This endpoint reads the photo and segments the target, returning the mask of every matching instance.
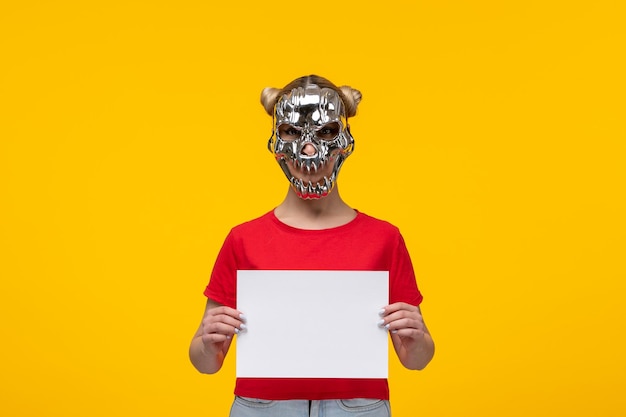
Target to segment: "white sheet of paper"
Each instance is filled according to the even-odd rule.
[[[378,311],[388,303],[388,271],[295,271],[239,270],[238,274],[237,293],[237,308],[245,314],[247,329],[237,336],[236,371],[238,377],[291,378],[386,378],[388,374],[388,342],[387,331],[377,325],[380,318]]]

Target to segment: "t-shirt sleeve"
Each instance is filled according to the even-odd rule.
[[[413,305],[418,305],[422,302],[423,297],[417,286],[415,275],[411,259],[402,235],[398,232],[397,240],[392,257],[392,261],[390,271],[390,303],[403,302]]]
[[[218,255],[212,271],[209,283],[204,291],[204,295],[214,301],[232,308],[236,308],[236,285],[237,263],[234,237],[232,230],[226,238]]]

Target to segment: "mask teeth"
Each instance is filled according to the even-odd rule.
[[[319,161],[319,166],[313,161],[301,161],[295,160],[294,165],[295,167],[300,169],[302,172],[306,172],[307,174],[311,174],[311,172],[317,173],[319,169],[323,166],[323,162]]]
[[[320,198],[326,195],[330,192],[331,188],[331,183],[330,178],[324,177],[323,184],[317,183],[314,186],[310,180],[307,185],[300,179],[294,178],[296,177],[291,177],[291,182],[298,191],[303,198],[310,199]]]
[[[298,189],[298,190],[302,191],[303,186],[302,185],[302,181],[293,177],[292,177],[290,181],[291,181],[292,185]]]
[[[309,174],[313,173],[311,172],[317,173],[318,169],[318,167],[314,161],[304,161],[300,163],[301,165],[301,169],[304,173],[305,169],[308,174]]]

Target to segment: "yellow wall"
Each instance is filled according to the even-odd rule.
[[[406,372],[394,357],[390,361],[393,416],[616,416],[625,414],[624,386],[625,198],[625,126],[624,5],[618,1],[538,1],[330,2],[217,3],[208,1],[3,1],[0,11],[0,319],[2,335],[0,416],[225,416],[230,405],[234,376],[234,355],[217,376],[198,375],[188,362],[186,348],[203,312],[203,290],[218,249],[230,226],[264,213],[280,202],[288,185],[264,146],[272,124],[257,101],[264,86],[281,86],[301,74],[316,73],[362,90],[364,97],[358,116],[351,121],[357,147],[340,176],[342,195],[354,207],[397,224],[405,235],[425,297],[423,312],[437,343],[436,358],[424,372]]]

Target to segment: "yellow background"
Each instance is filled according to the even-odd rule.
[[[295,2],[115,1],[3,1],[0,5],[0,318],[2,336],[0,406],[1,416],[226,416],[234,383],[234,354],[217,376],[198,375],[187,360],[187,346],[204,310],[203,290],[219,247],[231,226],[265,213],[282,200],[288,184],[265,147],[272,123],[258,103],[259,91],[267,85],[280,87],[300,75],[316,73],[363,90],[359,116],[351,121],[357,149],[340,174],[341,193],[352,206],[400,226],[408,245],[425,299],[422,309],[438,346],[435,360],[422,372],[405,371],[394,356],[389,360],[393,416],[625,416],[624,301],[626,271],[625,126],[624,5],[620,0],[578,1]]]

